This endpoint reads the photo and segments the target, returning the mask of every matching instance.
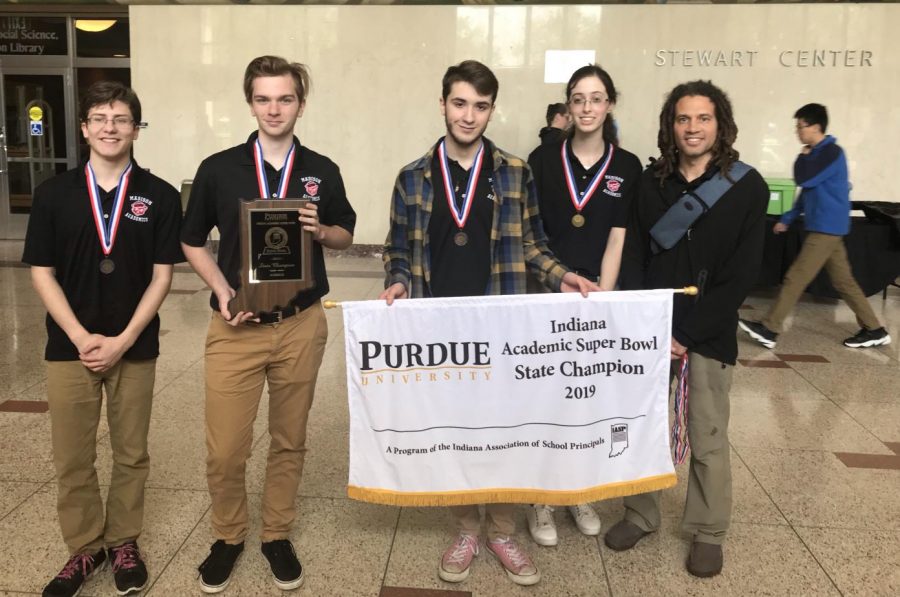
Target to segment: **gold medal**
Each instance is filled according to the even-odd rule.
[[[468,242],[468,237],[466,233],[461,231],[454,235],[454,242],[456,245],[461,247],[466,245]]]
[[[99,268],[101,273],[106,274],[112,273],[115,269],[115,264],[113,260],[108,258],[104,258],[104,259],[100,261]]]
[[[581,213],[599,187],[610,165],[615,149],[613,144],[608,144],[607,156],[588,185],[583,191],[579,191],[567,151],[568,140],[565,140],[561,147],[561,158],[566,185],[572,204],[578,213],[571,218],[572,225],[577,228],[583,227],[585,223],[585,218]]]

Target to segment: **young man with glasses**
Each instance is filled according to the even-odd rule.
[[[87,162],[47,181],[35,190],[22,261],[31,265],[32,282],[48,312],[46,352],[48,397],[60,527],[71,557],[62,570],[44,589],[44,597],[71,597],[78,594],[87,579],[111,562],[119,595],[142,591],[149,577],[136,542],[142,530],[145,482],[150,469],[147,445],[160,323],[157,312],[170,287],[174,263],[184,261],[178,241],[181,212],[179,195],[173,187],[137,165],[131,155],[141,116],[141,105],[134,91],[116,82],[97,82],[89,88],[81,103],[81,131],[91,150]],[[97,431],[104,394],[113,458],[112,474],[104,511],[95,467]]]
[[[201,591],[219,593],[227,586],[249,530],[245,469],[252,447],[254,422],[265,383],[269,387],[268,430],[270,440],[262,500],[262,552],[268,561],[277,587],[286,591],[302,585],[303,570],[289,537],[296,518],[295,502],[306,451],[306,426],[327,338],[327,325],[320,298],[329,292],[323,248],[346,249],[352,242],[356,216],[348,201],[338,166],[328,158],[300,144],[293,131],[305,108],[310,81],[306,66],[265,55],[252,60],[245,70],[244,95],[258,127],[243,144],[212,155],[201,163],[193,183],[181,241],[187,260],[212,290],[210,304],[213,310],[205,346],[207,477],[212,502],[212,529],[215,540],[208,556],[199,568]],[[242,198],[308,199],[310,203],[297,214],[304,229],[312,233],[314,288],[298,292],[281,310],[270,312],[230,312],[229,304],[240,284],[240,205]],[[205,246],[212,227],[220,231],[218,262]]]
[[[446,134],[419,159],[403,168],[398,175],[391,203],[390,228],[384,249],[385,289],[379,296],[390,304],[395,300],[409,298],[522,294],[526,292],[526,265],[540,281],[555,290],[588,292],[599,287],[565,268],[549,251],[538,211],[537,198],[530,170],[524,161],[496,147],[484,134],[495,106],[499,83],[489,68],[473,59],[448,68],[442,82],[441,113],[445,121]],[[518,585],[533,585],[540,581],[540,572],[515,537],[515,506],[510,504],[486,504],[485,509],[487,536],[486,549],[498,559],[510,579]],[[451,507],[457,534],[441,558],[438,574],[446,582],[461,582],[468,577],[473,559],[480,551],[480,516],[477,504]]]
[[[775,347],[778,334],[783,331],[783,323],[806,288],[824,267],[833,286],[855,314],[860,330],[842,342],[847,347],[864,348],[889,344],[891,340],[855,279],[849,263],[843,237],[850,232],[850,189],[846,157],[833,136],[825,134],[828,123],[827,109],[824,105],[812,103],[802,107],[795,113],[797,137],[803,146],[794,164],[794,178],[801,191],[792,209],[783,215],[773,228],[775,235],[785,232],[802,213],[807,234],[799,254],[787,272],[777,299],[763,319],[756,321],[740,319],[739,326],[759,343],[770,349]]]

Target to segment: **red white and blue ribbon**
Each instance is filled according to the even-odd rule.
[[[673,447],[675,464],[680,464],[684,462],[690,448],[688,432],[688,411],[689,385],[688,381],[689,373],[689,359],[686,352],[681,358],[677,380],[674,409],[674,420],[671,433],[671,442]]]
[[[438,147],[438,152],[445,193],[452,216],[458,227],[462,230],[470,213],[483,161],[484,143],[482,142],[477,152],[470,171],[462,206],[457,206],[450,170],[443,139]]]
[[[607,157],[583,193],[579,193],[575,180],[571,163],[567,151],[568,143],[568,139],[563,141],[561,149],[561,156],[566,184],[571,200],[576,210],[580,213],[588,203],[599,186],[611,162],[614,152],[614,145],[610,143]]]
[[[268,179],[265,169],[265,163],[261,145],[258,138],[254,145],[254,158],[260,198],[265,199],[270,199],[268,184]],[[295,146],[293,143],[286,157],[281,172],[281,176],[276,195],[277,198],[285,198],[294,162],[295,152]]]
[[[118,231],[131,173],[133,167],[130,162],[120,175],[112,211],[108,220],[104,217],[102,199],[93,169],[89,161],[85,167],[85,173],[88,191],[91,203],[91,207],[98,235],[103,253],[106,257],[110,254],[114,245]]]

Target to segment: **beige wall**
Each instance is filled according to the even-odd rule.
[[[788,176],[798,147],[794,134],[793,110],[812,100],[828,105],[832,120],[831,130],[847,150],[856,200],[900,201],[900,193],[885,159],[895,159],[900,119],[900,42],[900,5],[540,6],[490,7],[466,6],[132,6],[131,13],[133,83],[141,97],[149,125],[137,144],[138,160],[174,184],[192,177],[201,158],[242,141],[255,127],[241,93],[242,72],[249,59],[267,52],[306,62],[312,69],[313,91],[297,132],[303,143],[333,158],[341,167],[350,198],[359,215],[356,243],[381,243],[386,232],[388,201],[397,169],[421,155],[443,132],[438,103],[441,76],[448,65],[473,57],[492,67],[500,80],[500,95],[488,136],[506,149],[524,156],[536,143],[547,103],[563,100],[563,84],[543,84],[544,52],[548,49],[595,49],[600,63],[611,72],[621,95],[616,111],[623,145],[644,160],[655,153],[657,118],[663,96],[676,82],[707,77],[730,92],[740,132],[737,144],[743,158],[767,176]],[[698,57],[671,65],[672,53],[665,53],[666,64],[658,66],[658,51],[724,50],[718,65],[697,67]],[[797,60],[815,61],[812,50],[823,51],[824,65],[797,66]]]

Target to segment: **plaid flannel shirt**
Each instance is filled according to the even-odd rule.
[[[523,160],[499,149],[492,144],[492,184],[494,204],[491,238],[491,274],[484,294],[524,294],[526,290],[526,267],[546,286],[558,292],[563,277],[569,270],[557,260],[549,249],[539,213],[536,191],[530,169]],[[430,297],[430,250],[427,233],[434,195],[431,166],[436,144],[421,158],[401,169],[396,181],[391,202],[390,229],[385,243],[383,258],[386,274],[385,287],[399,282],[405,286],[410,298]]]

